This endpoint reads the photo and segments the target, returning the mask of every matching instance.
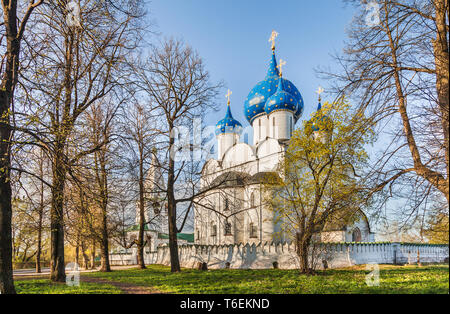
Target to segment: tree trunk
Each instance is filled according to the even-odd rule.
[[[64,227],[63,220],[64,193],[65,177],[66,175],[64,161],[64,154],[63,149],[64,145],[59,142],[56,149],[54,162],[52,166],[53,168],[52,200],[51,213],[51,271],[51,280],[57,282],[66,282],[64,259]]]
[[[9,176],[9,171],[0,171],[0,292],[3,294],[15,294],[15,290],[13,280],[12,253],[11,220],[12,222],[11,191]],[[8,162],[5,162],[6,156],[2,159],[0,159],[0,169],[6,169]],[[0,143],[0,155],[5,156],[3,148],[7,145]],[[4,126],[0,125],[0,131],[3,137]]]
[[[139,174],[139,213],[140,217],[139,222],[139,231],[137,245],[138,265],[140,269],[146,269],[144,258],[144,248],[145,244],[144,240],[145,220],[145,207],[144,188],[145,190],[144,181],[144,176],[143,161],[144,163],[143,149],[141,146],[140,149]]]
[[[42,243],[42,228],[39,228],[38,231],[38,241],[37,245],[36,262],[36,273],[40,273],[42,272],[41,267],[41,261]]]
[[[447,177],[447,200],[449,200],[449,191],[448,184],[450,176],[449,168],[449,50],[447,24],[449,5],[448,0],[436,0],[434,1],[436,16],[435,15],[437,31],[436,38],[433,43],[436,73],[436,86],[438,97],[439,108],[442,116],[442,126],[444,137],[444,147]]]
[[[108,185],[107,156],[107,145],[105,144],[100,151],[95,152],[95,161],[96,167],[97,177],[100,193],[101,221],[101,234],[100,245],[101,267],[100,272],[111,272],[110,262],[109,257],[109,242],[108,219],[108,204],[109,200]],[[109,140],[109,134],[106,129],[103,133],[103,137],[104,141]],[[98,145],[100,144],[96,136],[95,144]],[[93,129],[96,130],[97,126]],[[96,121],[96,122],[100,123],[100,121]]]
[[[309,254],[310,240],[311,238],[300,233],[296,233],[297,250],[297,254],[299,258],[299,270],[301,274],[309,274],[313,271],[312,270],[309,264]]]
[[[6,30],[6,58],[5,67],[0,88],[0,293],[5,294],[15,294],[15,290],[13,282],[12,253],[12,229],[11,225],[12,221],[11,187],[10,183],[11,147],[10,107],[14,96],[14,89],[17,82],[20,48],[20,41],[17,37],[17,1],[12,1],[3,4],[4,26]]]
[[[101,253],[101,267],[100,271],[105,272],[111,272],[111,270],[109,258],[109,247],[108,238],[107,223],[107,219],[105,211],[103,214],[102,229],[102,237],[100,245],[101,250],[100,255]]]
[[[36,264],[36,273],[41,273],[41,263],[42,241],[43,216],[44,206],[44,186],[42,181],[41,183],[40,200],[40,204],[38,222],[38,228],[37,243]],[[42,167],[42,158],[41,161],[41,175],[43,174]]]
[[[108,238],[106,237],[107,238],[103,238],[100,247],[101,245],[101,253],[100,251],[101,257],[101,267],[100,271],[103,272],[111,272],[110,262],[109,259]]]
[[[86,248],[85,243],[82,239],[81,244],[81,250],[83,258],[83,268],[87,270],[89,267],[89,258],[87,254],[86,253]]]
[[[175,171],[175,152],[173,151],[174,143],[174,138],[171,136],[169,141],[170,145],[168,176],[167,194],[168,204],[168,217],[169,239],[169,243],[171,263],[171,272],[180,272],[181,270],[179,259],[177,239],[177,231],[176,214],[176,205],[174,193]]]
[[[106,171],[104,163],[102,163],[102,174],[103,180],[101,190],[102,188],[102,198],[101,202],[102,210],[102,223],[100,248],[101,262],[101,267],[100,271],[105,272],[111,272],[110,262],[109,257],[109,238],[107,214],[108,199],[107,188],[107,178]]]
[[[9,114],[6,113],[9,107],[9,98],[4,91],[0,90],[0,292],[3,294],[14,294],[15,290],[13,282],[12,253],[12,226],[11,228],[12,218],[11,190],[10,179],[10,148],[9,144],[11,132],[9,125]]]
[[[91,269],[95,269],[95,250],[96,252],[95,240],[93,240],[92,243],[91,261]]]
[[[78,243],[78,240],[75,248],[75,264],[79,265],[79,253],[80,247]]]

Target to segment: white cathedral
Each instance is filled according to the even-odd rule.
[[[215,182],[223,182],[226,177],[226,186],[210,191],[199,199],[194,212],[194,234],[195,244],[208,245],[237,244],[242,243],[279,242],[287,240],[283,236],[272,211],[263,204],[263,186],[265,177],[275,174],[288,146],[296,123],[303,113],[304,103],[300,93],[294,84],[282,76],[282,68],[285,63],[281,59],[278,66],[275,53],[275,39],[278,34],[274,31],[271,36],[272,54],[266,77],[251,90],[244,104],[244,115],[252,127],[253,137],[253,144],[248,144],[240,141],[243,128],[240,122],[233,118],[230,106],[230,91],[227,95],[228,103],[225,117],[216,124],[216,133],[218,152],[217,159],[209,159],[203,167],[201,184],[202,188],[215,185]],[[336,226],[323,231],[320,235],[322,242],[374,242],[374,234],[370,229],[369,221],[364,213],[360,211],[357,218],[349,225]],[[321,108],[319,95],[319,110]]]
[[[194,208],[194,233],[181,233],[177,236],[179,244],[187,244],[214,245],[269,242],[282,242],[288,240],[283,236],[279,226],[275,222],[274,212],[265,205],[263,199],[263,186],[266,178],[275,174],[287,148],[296,123],[302,115],[304,106],[302,96],[294,84],[282,76],[282,68],[285,62],[281,60],[277,66],[274,41],[277,33],[273,32],[271,37],[272,45],[272,54],[266,78],[255,86],[250,92],[244,104],[244,114],[252,127],[253,137],[252,145],[240,141],[243,129],[241,123],[233,118],[230,106],[230,90],[227,95],[228,103],[225,117],[216,124],[216,133],[218,153],[217,158],[208,160],[203,167],[201,181],[201,189],[217,185],[219,188],[211,190],[196,201]],[[145,253],[155,252],[159,246],[168,244],[168,230],[167,203],[160,191],[164,190],[164,180],[158,160],[154,152],[150,167],[147,173],[146,184],[147,197],[145,217],[145,236],[146,246]],[[369,221],[361,210],[351,225],[334,226],[321,232],[320,237],[321,242],[374,242],[374,234],[370,229]],[[137,205],[135,225],[127,230],[128,243],[132,243],[138,236],[140,215]],[[319,93],[319,111],[321,106]],[[220,183],[226,181],[225,185]]]

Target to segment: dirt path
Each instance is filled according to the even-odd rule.
[[[87,277],[81,276],[81,282],[93,283],[102,284],[106,284],[111,285],[119,289],[125,294],[160,294],[161,292],[153,288],[149,287],[145,287],[137,285],[130,283],[120,282],[114,281],[110,281],[106,279],[93,277]]]

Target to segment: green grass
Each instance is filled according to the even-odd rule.
[[[15,280],[15,286],[17,293],[22,294],[120,294],[121,292],[119,289],[111,285],[103,284],[85,283],[81,282],[79,287],[75,286],[70,287],[63,283],[53,283],[47,279],[37,279],[33,280]]]
[[[221,293],[227,294],[238,293],[246,294],[251,293],[299,294],[316,293],[322,294],[337,293],[367,293],[422,294],[449,293],[449,265],[411,266],[398,266],[380,265],[380,286],[369,287],[366,283],[366,276],[369,272],[362,266],[347,269],[331,270],[320,272],[314,276],[301,275],[295,270],[212,270],[204,272],[185,268],[181,273],[172,274],[169,267],[157,265],[151,265],[145,270],[136,269],[117,271],[110,273],[90,273],[85,276],[93,276],[115,281],[126,282],[154,288],[162,292],[175,293],[191,293],[198,294]]]

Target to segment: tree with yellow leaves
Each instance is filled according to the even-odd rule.
[[[367,195],[364,191],[364,180],[359,176],[363,173],[368,157],[364,147],[373,141],[373,133],[367,121],[363,115],[352,112],[350,105],[344,97],[333,103],[326,103],[318,108],[309,121],[305,121],[300,129],[295,130],[279,170],[281,177],[272,178],[265,184],[268,205],[273,211],[282,234],[295,241],[301,273],[312,273],[312,245],[316,237],[324,228],[326,224],[334,223],[340,220],[347,222],[367,201]]]

